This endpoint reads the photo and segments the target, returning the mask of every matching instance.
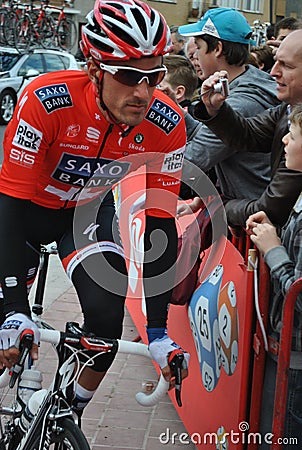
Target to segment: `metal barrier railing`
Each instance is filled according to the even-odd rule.
[[[284,300],[282,316],[282,328],[280,336],[277,371],[274,406],[274,410],[272,432],[274,436],[274,444],[270,447],[274,450],[282,449],[281,437],[282,439],[284,432],[284,424],[286,412],[288,379],[288,372],[290,364],[290,360],[292,337],[293,322],[294,316],[295,304],[298,296],[302,291],[302,278],[298,278],[290,287]]]
[[[288,378],[288,373],[290,362],[293,323],[295,306],[298,295],[302,292],[302,278],[298,278],[290,287],[284,300],[282,318],[282,327],[278,349],[278,359],[272,429],[274,438],[274,442],[271,446],[271,450],[280,450],[282,447],[282,440],[284,432],[284,425],[286,413]],[[254,360],[251,363],[251,383],[249,417],[248,421],[250,426],[249,432],[254,433],[259,433],[260,425],[263,384],[266,353],[263,334],[258,321],[257,322],[255,317],[255,331],[253,339]],[[261,315],[265,329],[267,328],[271,283],[269,270],[262,257],[257,253],[259,260],[258,270],[259,288],[258,290]],[[240,230],[236,230],[236,236],[232,235],[230,239],[232,243],[242,255],[247,263],[250,250],[253,246],[244,229]],[[248,279],[247,290],[248,294],[252,288],[252,273]],[[258,443],[250,443],[248,449],[253,450],[258,450]]]

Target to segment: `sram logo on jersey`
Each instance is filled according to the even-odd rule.
[[[58,84],[47,86],[45,86],[34,91],[35,94],[43,105],[48,114],[58,109],[69,107],[73,105],[70,93],[69,92],[66,83]]]
[[[20,148],[31,152],[38,153],[41,142],[43,135],[43,133],[22,119],[20,119],[16,132],[13,139],[13,145]]]
[[[152,104],[146,115],[146,119],[154,124],[160,128],[168,135],[176,126],[180,122],[181,118],[180,114],[168,105],[157,99],[152,102]]]
[[[162,167],[161,172],[166,173],[172,173],[177,171],[181,169],[183,164],[184,156],[184,147],[173,152],[168,153],[165,157]]]
[[[52,176],[55,179],[61,182],[88,188],[107,186],[111,186],[125,176],[129,169],[130,163],[103,158],[96,161],[95,158],[89,158],[81,156],[64,153],[57,167]]]

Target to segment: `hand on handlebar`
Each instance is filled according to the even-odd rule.
[[[156,361],[159,366],[166,381],[170,381],[174,375],[173,370],[169,365],[170,359],[170,354],[176,350],[180,353],[184,355],[182,363],[181,368],[183,375],[182,377],[185,378],[188,374],[188,367],[190,356],[189,354],[171,339],[166,335],[161,338],[154,339],[149,345],[149,350],[154,361]]]
[[[18,347],[18,339],[22,332],[27,329],[34,331],[34,342],[30,354],[32,359],[35,360],[38,358],[38,346],[40,338],[40,333],[36,324],[26,315],[22,313],[16,313],[6,318],[0,328],[0,368],[6,367],[11,368],[18,360],[20,353]]]
[[[222,70],[213,74],[202,83],[200,94],[203,102],[206,107],[208,114],[212,116],[216,115],[218,111],[221,107],[226,99],[226,95],[223,95],[220,89],[216,90],[215,86],[219,84],[221,79],[227,79],[228,75],[226,71]]]
[[[166,333],[163,337],[154,339],[149,345],[149,350],[152,357],[159,365],[165,380],[170,382],[170,389],[175,388],[175,392],[176,400],[179,406],[182,406],[181,397],[182,380],[188,376],[188,366],[190,355],[177,344],[169,338]]]

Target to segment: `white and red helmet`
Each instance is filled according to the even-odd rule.
[[[82,28],[82,33],[81,50],[86,58],[92,56],[96,61],[115,60],[127,60],[131,58],[140,58],[144,56],[152,56],[163,55],[169,52],[171,48],[170,30],[164,18],[160,13],[141,1],[137,0],[97,0],[93,10],[87,16],[88,23]]]

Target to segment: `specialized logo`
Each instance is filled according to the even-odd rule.
[[[66,83],[58,84],[43,87],[38,89],[34,92],[35,94],[43,105],[47,113],[49,114],[58,109],[72,107],[73,105],[70,93],[69,92]]]
[[[181,117],[179,113],[168,105],[157,99],[152,102],[152,104],[146,115],[146,119],[154,124],[164,131],[168,136],[171,132],[181,120]]]
[[[64,153],[52,177],[61,182],[87,188],[98,188],[113,185],[126,175],[129,169],[130,163],[103,158],[96,161],[95,158],[89,158],[78,155],[73,155],[66,153]]]
[[[178,171],[182,168],[184,157],[184,147],[173,152],[168,153],[165,157],[161,170],[161,172],[166,173],[172,173]]]
[[[43,133],[22,119],[19,122],[17,129],[12,142],[13,145],[21,149],[32,152],[37,153],[39,149],[43,135]]]

